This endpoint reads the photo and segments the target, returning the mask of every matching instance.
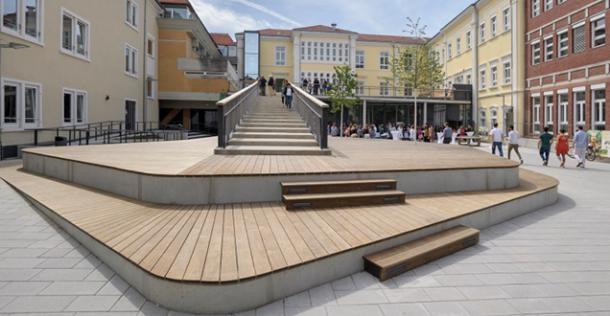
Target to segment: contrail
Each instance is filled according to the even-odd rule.
[[[297,27],[302,26],[302,24],[287,17],[262,5],[253,2],[249,0],[228,0],[230,1],[238,3],[249,7],[274,17],[285,22]]]

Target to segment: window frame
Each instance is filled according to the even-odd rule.
[[[583,20],[583,22],[572,25],[572,52],[573,54],[577,54],[585,52],[587,47],[586,42],[586,33],[585,24]],[[581,47],[576,45],[576,31],[578,30],[582,30],[582,41],[583,41],[581,50],[577,51],[577,47]]]
[[[538,96],[533,96],[531,97],[532,101],[532,119],[533,129],[536,133],[540,131],[540,112],[541,102],[541,98],[538,94]]]
[[[136,31],[138,31],[139,19],[138,20],[139,14],[139,8],[138,3],[134,0],[126,0],[126,14],[125,23],[130,27]],[[133,11],[131,11],[135,9],[135,17]],[[131,21],[131,18],[133,18],[133,21]]]
[[[553,9],[554,5],[554,0],[544,0],[544,11],[547,12]]]
[[[540,15],[541,13],[541,5],[540,1],[542,0],[532,0],[531,4],[532,16],[532,17],[536,17]]]
[[[483,67],[479,68],[479,88],[481,89],[485,89],[487,88],[486,83],[486,67]]]
[[[555,51],[554,47],[555,47],[554,41],[554,37],[553,36],[549,36],[543,39],[544,47],[544,62],[548,62],[553,60],[555,56]]]
[[[555,99],[553,94],[550,95],[544,95],[544,102],[545,100],[544,107],[544,121],[546,126],[552,126],[554,125],[553,116]],[[551,102],[548,102],[549,99],[546,98],[550,98]]]
[[[540,64],[542,60],[541,43],[539,40],[538,41],[531,43],[530,48],[531,46],[532,65],[536,65]]]
[[[573,115],[574,122],[576,126],[584,126],[586,123],[586,92],[584,89],[579,91],[573,91],[574,112]],[[582,100],[578,100],[578,95],[582,95]]]
[[[61,114],[62,126],[73,126],[81,124],[88,124],[88,92],[83,90],[63,87],[62,91],[61,108]],[[83,118],[82,122],[78,122],[78,97],[83,95]],[[65,98],[66,94],[70,94],[70,107],[70,121],[66,122],[65,102]]]
[[[479,24],[479,38],[481,43],[485,42],[485,22],[483,22]]]
[[[493,38],[497,36],[497,17],[498,16],[494,15],[490,17],[490,38]]]
[[[507,60],[502,63],[503,71],[503,81],[505,85],[507,84],[511,84],[512,80],[512,62],[509,60]]]
[[[381,51],[379,54],[379,69],[382,70],[389,70],[390,63],[389,60],[390,53],[386,51]]]
[[[509,31],[512,27],[512,20],[511,8],[509,7],[507,8],[506,8],[502,11],[503,21],[503,28],[505,32]]]
[[[42,84],[34,82],[27,81],[4,77],[0,83],[0,127],[2,130],[17,131],[29,128],[34,128],[41,127],[42,123],[42,92]],[[4,115],[5,115],[5,86],[12,86],[16,88],[16,105],[15,112],[16,118],[14,123],[6,123]],[[26,120],[26,89],[31,88],[36,90],[36,94],[34,112],[34,122],[29,124]]]
[[[591,48],[596,48],[600,47],[605,46],[606,42],[606,28],[605,13],[591,18],[590,21],[591,43]],[[603,35],[597,35],[595,34],[598,29],[604,30],[603,31]],[[597,25],[595,24],[600,22],[604,23],[602,27],[596,26]],[[595,42],[601,39],[603,39],[603,43],[597,44]]]
[[[363,50],[356,50],[355,61],[355,68],[358,69],[364,69],[365,67],[365,51]]]
[[[490,86],[493,87],[497,87],[498,81],[498,67],[496,63],[492,63],[491,65],[490,63]]]
[[[44,0],[35,0],[37,4],[37,14],[36,18],[37,32],[37,36],[32,36],[27,34],[26,19],[25,0],[16,0],[16,18],[17,28],[14,30],[4,26],[4,2],[0,0],[0,32],[16,37],[41,46],[44,46]]]
[[[276,67],[277,66],[286,66],[287,64],[286,56],[287,54],[287,50],[286,46],[275,46],[275,54],[274,59]]]
[[[558,103],[558,121],[560,128],[563,128],[568,125],[568,115],[569,97],[567,92],[562,92],[564,93],[560,93],[557,95]]]
[[[124,57],[127,57],[127,59],[124,59],[125,64],[123,70],[126,75],[137,79],[138,73],[139,73],[138,68],[138,49],[131,45],[127,43],[125,43],[124,48]],[[132,57],[133,57],[133,61],[127,60]],[[127,67],[130,67],[133,66],[133,69]],[[129,54],[128,56],[128,52],[129,50]]]
[[[606,105],[606,95],[607,97],[605,86],[600,88],[592,88],[590,92],[591,94],[591,101],[592,105],[591,112],[591,126],[593,130],[598,130],[598,126],[602,125],[605,127],[601,129],[605,129],[606,122],[605,115],[606,110],[607,112]],[[598,99],[595,94],[601,90],[604,94],[603,98]]]
[[[88,21],[68,10],[62,7],[60,15],[60,51],[65,54],[85,61],[91,62],[90,46],[91,44],[91,25]],[[86,31],[85,40],[86,38],[85,49],[85,54],[78,53],[77,32],[76,32],[79,22],[83,23],[87,26]],[[71,39],[72,49],[69,50],[65,48],[63,44],[64,36],[64,23],[63,25],[64,16],[67,16],[71,18]]]
[[[557,32],[557,58],[562,58],[568,56],[569,52],[569,37],[568,30],[566,29],[561,31]],[[564,48],[561,44],[565,44]],[[563,39],[562,36],[566,36]]]

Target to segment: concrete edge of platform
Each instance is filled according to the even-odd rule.
[[[208,176],[159,176],[142,174],[108,167],[41,155],[25,153],[23,161],[24,170],[37,174],[146,202],[161,204],[176,204],[183,205],[281,201],[281,182],[383,179],[393,179],[398,181],[398,189],[409,194],[420,194],[496,190],[515,188],[519,185],[519,167],[505,168],[452,169],[370,172],[362,172],[323,174],[270,175],[218,176],[214,177]]]
[[[23,192],[11,185],[16,190],[44,214],[50,218],[110,267],[119,275],[151,301],[173,310],[194,313],[232,313],[252,309],[331,281],[339,279],[363,270],[363,256],[405,243],[459,225],[463,225],[479,229],[483,229],[553,204],[558,200],[557,184],[548,188],[477,211],[414,231],[405,233],[371,244],[343,252],[305,264],[264,275],[260,277],[236,282],[217,284],[173,281],[153,275],[128,260]]]

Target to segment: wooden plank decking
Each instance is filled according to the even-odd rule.
[[[357,207],[289,212],[279,203],[184,206],[161,206],[139,202],[18,171],[16,167],[0,168],[0,177],[15,187],[135,264],[157,276],[186,282],[230,282],[261,276],[271,272],[295,266],[412,231],[557,186],[556,180],[546,176],[522,170],[522,184],[513,190],[410,196],[407,204],[369,207]]]
[[[169,142],[63,147],[32,148],[24,151],[37,154],[146,174],[195,176],[303,174],[320,173],[381,172],[420,170],[428,170],[486,168],[518,168],[517,162],[493,156],[483,152],[457,146],[390,141],[386,140],[351,139],[329,138],[329,145],[332,150],[332,156],[291,156],[239,155],[235,156],[217,155],[213,153],[217,142],[216,137],[197,140]]]

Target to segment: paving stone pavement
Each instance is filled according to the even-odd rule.
[[[382,283],[364,272],[320,286],[240,315],[540,315],[610,315],[610,164],[592,163],[584,170],[573,169],[574,162],[569,162],[572,169],[559,169],[557,160],[553,160],[548,168],[542,168],[534,151],[524,149],[527,168],[557,177],[561,181],[559,202],[555,205],[492,227],[482,232],[480,244]],[[184,315],[159,307],[145,299],[86,249],[34,209],[2,181],[0,185],[0,314],[23,315]]]

